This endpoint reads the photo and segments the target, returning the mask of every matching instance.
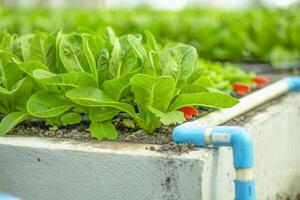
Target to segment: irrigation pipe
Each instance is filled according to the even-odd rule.
[[[172,137],[175,142],[180,143],[192,142],[198,147],[205,147],[209,146],[218,147],[228,146],[233,148],[233,164],[236,171],[235,188],[235,200],[256,200],[256,193],[255,182],[253,172],[254,161],[253,156],[253,144],[251,139],[244,128],[233,126],[218,126],[230,120],[255,108],[256,107],[265,103],[290,91],[300,90],[300,78],[298,75],[293,77],[287,77],[253,93],[241,99],[238,104],[231,108],[218,110],[205,116],[200,119],[177,126],[172,133]]]

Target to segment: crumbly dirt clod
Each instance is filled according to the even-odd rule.
[[[150,151],[155,151],[157,149],[153,146],[151,146],[149,147]]]
[[[44,124],[44,123],[40,122],[36,124],[37,123],[31,124],[29,120],[28,122],[23,123],[14,128],[9,134],[12,135],[36,136],[41,137],[47,137],[64,138],[82,140],[93,140],[93,139],[90,134],[86,131],[87,127],[87,125],[79,125],[75,126],[63,127],[57,130],[54,130]]]
[[[171,143],[165,144],[161,146],[157,149],[157,152],[166,153],[171,153],[169,152],[178,153],[186,153],[194,149],[195,147],[196,146],[192,143],[186,143],[178,144],[174,142],[169,142]]]

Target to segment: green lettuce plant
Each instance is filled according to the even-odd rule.
[[[0,112],[6,116],[2,120],[0,124],[0,136],[5,134],[12,128],[19,123],[27,119],[29,116],[26,109],[26,103],[30,96],[31,96],[34,84],[32,80],[28,77],[24,77],[22,72],[13,61],[15,57],[14,55],[6,51],[0,50]]]
[[[90,122],[89,130],[93,137],[100,139],[116,139],[117,131],[112,123],[113,118],[117,117],[120,112],[126,113],[142,129],[147,133],[151,133],[162,124],[168,125],[185,122],[184,114],[177,109],[186,106],[203,106],[215,108],[226,108],[235,105],[239,100],[219,91],[215,92],[199,81],[201,74],[201,68],[198,62],[198,54],[195,48],[184,44],[174,44],[161,48],[151,33],[146,31],[144,35],[134,35],[130,34],[119,37],[114,33],[112,29],[108,28],[105,34],[97,33],[86,33],[74,32],[66,34],[60,31],[54,34],[43,32],[28,35],[16,36],[11,40],[11,48],[2,49],[3,57],[1,61],[7,68],[1,71],[1,85],[5,86],[8,92],[12,97],[8,95],[8,99],[14,99],[10,104],[9,110],[5,107],[0,107],[0,112],[6,115],[0,123],[0,134],[3,135],[20,122],[30,117],[38,118],[55,127],[80,123],[85,114]],[[7,73],[10,79],[8,84],[5,73],[7,69],[14,70]],[[16,79],[20,80],[18,86],[11,86]],[[6,102],[0,103],[6,106]]]
[[[199,64],[202,70],[201,74],[198,78],[197,82],[213,90],[217,89],[222,91],[231,92],[233,91],[232,85],[236,82],[240,82],[248,84],[252,86],[253,86],[253,81],[251,80],[255,77],[255,73],[251,72],[252,73],[247,73],[235,65],[228,63],[223,64],[218,62],[213,62],[201,59],[200,58],[199,63]]]

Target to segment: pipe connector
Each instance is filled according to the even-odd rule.
[[[234,126],[219,126],[212,128],[207,128],[196,122],[189,122],[178,126],[175,128],[172,134],[172,139],[177,143],[185,143],[190,142],[194,144],[198,147],[204,147],[208,146],[217,147],[230,146],[233,150],[233,154],[234,166],[236,170],[235,190],[236,200],[256,200],[255,183],[253,176],[253,171],[252,169],[254,164],[253,153],[253,146],[252,141],[245,129],[240,127]]]
[[[233,148],[234,166],[236,168],[249,168],[253,167],[254,163],[253,154],[253,145],[251,139],[247,133],[245,129],[235,126],[219,126],[212,128],[203,127],[199,123],[195,122],[189,122],[176,127],[173,132],[172,136],[173,140],[177,143],[185,143],[190,142],[194,144],[199,147],[212,146],[219,147],[226,146],[230,146]]]
[[[289,76],[291,77],[287,77],[283,79],[287,82],[289,91],[295,91],[300,90],[300,76]]]
[[[234,126],[218,126],[213,128],[211,133],[212,141],[212,145],[220,147],[225,146],[231,146],[233,150],[234,166],[236,168],[250,168],[254,166],[253,151],[253,146],[252,141],[250,137],[247,133],[245,129],[240,127]]]
[[[175,128],[172,134],[172,139],[177,143],[188,143],[188,142],[192,143],[196,146],[198,147],[202,147],[206,146],[204,132],[205,134],[206,127],[201,126],[197,123],[193,122],[187,122]]]

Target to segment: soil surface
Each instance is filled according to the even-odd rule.
[[[149,147],[145,148],[150,151],[167,152],[182,153],[187,152],[193,149],[194,145],[190,143],[184,144],[177,144],[172,142],[171,135],[174,126],[163,126],[155,131],[153,134],[145,134],[142,130],[129,128],[125,127],[121,124],[115,124],[119,132],[118,138],[114,142],[132,143],[149,144]],[[58,130],[52,129],[44,123],[40,121],[29,120],[19,125],[12,130],[8,135],[13,135],[32,136],[43,137],[58,138],[56,139],[64,138],[78,140],[86,142],[99,142],[94,138],[90,134],[87,130],[88,126],[87,122],[86,124],[75,125],[64,127],[59,128]],[[160,148],[156,149],[156,147],[150,144],[157,145],[162,145]]]
[[[150,145],[146,149],[153,151],[166,152],[170,153],[171,152],[180,153],[187,152],[193,149],[194,145],[189,143],[185,144],[177,144],[172,142],[171,135],[174,126],[163,126],[155,131],[153,134],[146,134],[141,130],[136,127],[132,128],[128,128],[128,119],[124,118],[118,118],[113,121],[119,132],[118,138],[113,142],[137,143],[146,144]],[[35,136],[42,137],[65,138],[78,140],[85,141],[90,141],[97,142],[97,140],[91,136],[87,130],[88,126],[88,122],[78,125],[74,125],[65,127],[61,127],[59,130],[54,130],[40,121],[34,120],[30,120],[23,123],[14,128],[9,134],[14,135]],[[280,103],[284,97],[284,96],[276,99],[241,116],[235,118],[226,123],[226,125],[235,125],[242,126],[246,123],[255,115],[260,112],[262,112],[268,107],[274,104]],[[282,71],[277,73],[267,74],[262,74],[265,76],[272,82],[276,81],[285,76],[293,74],[299,74],[299,71],[294,72],[288,71]],[[208,109],[204,109],[199,112],[203,115],[207,113],[213,111]],[[157,149],[150,144],[162,145]],[[196,119],[191,119],[192,121]]]
[[[145,134],[142,130],[129,128],[123,126],[121,122],[117,121],[119,122],[114,122],[118,129],[119,133],[118,138],[113,142],[138,143],[145,144],[149,144],[148,150],[169,153],[184,153],[194,149],[194,145],[190,143],[182,144],[177,144],[172,141],[171,135],[172,131],[175,126],[163,126],[155,131],[153,134]],[[46,126],[43,122],[30,120],[23,123],[14,128],[9,134],[10,135],[36,136],[40,137],[65,138],[79,140],[87,142],[90,141],[97,142],[96,138],[92,138],[89,132],[87,131],[88,125],[87,123],[82,124],[63,127],[57,130],[53,130],[48,126]],[[262,112],[270,106],[276,104],[280,103],[284,97],[284,95],[264,105],[241,116],[235,118],[226,123],[226,125],[235,125],[242,126],[250,120],[254,116],[258,113]],[[161,145],[157,150],[152,144],[157,145]]]

